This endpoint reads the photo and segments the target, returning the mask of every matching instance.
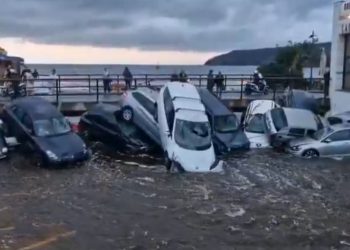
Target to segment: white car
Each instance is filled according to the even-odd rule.
[[[176,166],[180,171],[193,172],[220,172],[223,170],[222,165],[222,161],[218,161],[215,155],[213,146],[209,121],[197,90],[193,85],[186,83],[172,82],[164,85],[159,94],[157,103],[158,119],[161,140],[165,158],[165,165],[169,171],[172,166]]]
[[[270,143],[268,135],[266,133],[266,129],[264,123],[264,114],[272,109],[273,109],[279,106],[273,101],[267,100],[255,100],[250,103],[243,118],[243,123],[244,131],[250,142],[250,148],[266,148],[270,147]]]

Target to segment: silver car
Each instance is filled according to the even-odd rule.
[[[343,113],[334,115],[327,117],[327,121],[332,127],[332,125],[345,124],[350,124],[350,112],[345,112]]]
[[[334,126],[326,127],[323,129],[318,131],[310,137],[301,139],[297,139],[290,142],[287,148],[288,152],[298,156],[306,158],[327,157],[339,157],[350,156],[350,125],[336,125]]]
[[[122,99],[122,118],[128,122],[132,122],[145,132],[153,141],[159,145],[161,145],[159,130],[158,125],[155,118],[157,111],[156,104],[156,100],[157,92],[149,88],[138,88],[140,89],[125,92]]]

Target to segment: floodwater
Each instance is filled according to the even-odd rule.
[[[101,249],[105,250],[126,249],[261,249],[350,249],[350,162],[327,160],[306,161],[270,151],[253,151],[243,154],[229,156],[226,160],[227,165],[225,173],[216,175],[167,173],[161,163],[161,159],[148,156],[133,157],[125,155],[118,155],[98,143],[93,148],[94,154],[91,160],[81,167],[58,170],[41,169],[31,165],[23,156],[15,154],[7,161],[0,163],[0,249],[20,249],[25,250],[38,249],[53,250],[82,249],[86,250]]]

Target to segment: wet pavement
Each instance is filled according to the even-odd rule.
[[[200,175],[167,173],[161,163],[161,159],[148,156],[131,157],[127,155],[117,155],[114,151],[99,144],[95,144],[93,158],[83,166],[59,170],[40,169],[30,164],[26,157],[14,153],[8,161],[0,162],[0,249],[20,249],[24,250],[39,249],[51,250],[84,249],[114,249],[275,249],[350,249],[350,162],[329,160],[307,161],[269,151],[253,151],[226,157],[227,167],[225,173],[217,175]]]

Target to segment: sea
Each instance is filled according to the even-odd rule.
[[[40,75],[49,75],[54,68],[58,75],[73,75],[77,74],[84,75],[88,75],[103,74],[105,67],[109,70],[110,74],[121,74],[126,66],[129,68],[133,75],[142,75],[147,74],[151,75],[164,74],[170,75],[174,73],[180,73],[181,70],[183,70],[189,75],[200,75],[208,74],[209,70],[213,70],[214,74],[220,72],[223,74],[252,74],[257,67],[258,66],[216,66],[194,65],[105,65],[97,64],[99,65],[89,64],[82,65],[70,64],[29,64],[28,67],[33,70],[37,69]]]
[[[103,74],[105,67],[109,70],[110,74],[119,75],[121,74],[126,66],[129,68],[133,75],[170,75],[174,73],[179,73],[182,69],[189,75],[204,75],[208,74],[209,70],[213,70],[216,75],[219,71],[223,74],[251,75],[256,70],[258,66],[218,66],[196,65],[122,65],[116,64],[112,65],[92,64],[29,64],[27,65],[31,70],[37,69],[40,75],[50,75],[52,70],[55,69],[58,75],[94,75]],[[309,78],[311,74],[311,68],[304,68],[304,77]],[[313,76],[318,78],[319,68],[312,68]]]

